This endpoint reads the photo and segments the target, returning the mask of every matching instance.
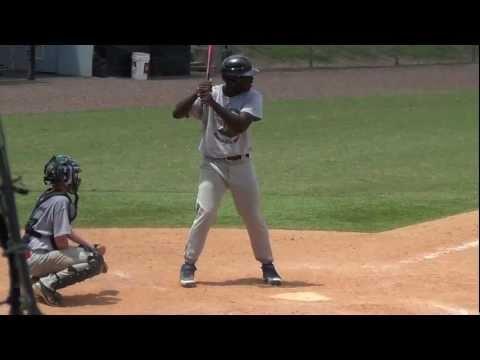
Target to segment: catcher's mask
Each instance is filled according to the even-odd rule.
[[[75,193],[77,192],[80,185],[81,181],[79,174],[81,170],[79,164],[71,157],[67,155],[54,155],[46,164],[44,168],[44,183],[53,185],[57,184],[62,183],[67,186],[68,192]]]
[[[259,69],[253,68],[252,64],[246,56],[242,55],[233,55],[224,59],[221,68],[221,73],[224,78],[245,77],[254,77],[258,70]]]

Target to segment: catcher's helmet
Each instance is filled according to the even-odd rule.
[[[71,157],[67,155],[55,155],[45,164],[44,171],[44,184],[55,184],[62,183],[68,186],[71,185],[71,189],[75,192],[77,191],[80,185],[81,180],[79,174],[81,170],[79,164]]]
[[[224,59],[222,64],[221,69],[222,76],[231,77],[252,77],[259,71],[253,67],[250,61],[246,56],[240,55],[233,55]]]

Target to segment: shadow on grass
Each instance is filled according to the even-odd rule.
[[[110,305],[118,303],[121,299],[116,296],[120,292],[116,290],[104,290],[96,294],[91,293],[87,294],[72,295],[68,296],[63,296],[63,306],[68,307],[74,307],[90,305]]]
[[[205,281],[197,281],[197,285],[218,286],[255,286],[265,288],[271,288],[272,286],[265,283],[262,279],[256,278],[243,278],[237,279],[215,282]],[[311,283],[300,281],[287,281],[283,280],[280,288],[297,288],[317,286],[323,286],[323,284],[319,284]]]

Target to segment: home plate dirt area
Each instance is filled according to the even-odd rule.
[[[188,229],[78,229],[86,238],[106,245],[109,272],[62,290],[65,306],[57,308],[39,304],[42,313],[67,315],[78,314],[219,314],[330,314],[479,314],[478,281],[479,255],[478,210],[425,223],[380,233],[358,233],[314,231],[271,230],[271,238],[277,267],[284,280],[282,287],[269,287],[262,282],[260,267],[253,257],[246,229],[212,229],[204,251],[197,265],[197,287],[190,289],[180,287],[178,279]],[[0,263],[0,299],[6,299],[8,291],[8,275],[7,262]],[[1,305],[0,314],[8,314],[8,306]]]

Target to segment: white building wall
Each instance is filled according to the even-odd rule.
[[[92,66],[94,45],[38,45],[36,48],[36,72],[54,73],[62,75],[79,76],[88,77],[92,76]],[[12,45],[8,46],[0,45],[0,64],[6,65],[10,70],[23,71],[27,71],[29,67],[29,60],[27,54],[28,45]]]
[[[88,77],[92,77],[92,65],[94,45],[58,45],[58,54],[57,73],[63,75],[68,75]]]

